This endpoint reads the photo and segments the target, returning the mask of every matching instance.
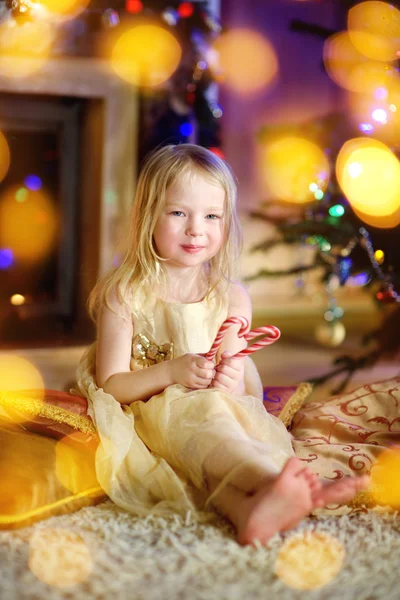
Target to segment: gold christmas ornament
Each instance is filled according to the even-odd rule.
[[[345,339],[346,335],[346,330],[342,322],[336,321],[331,323],[325,322],[318,325],[315,330],[315,337],[318,342],[322,345],[328,347],[336,347],[342,344]]]
[[[281,581],[292,588],[303,590],[310,590],[319,588],[331,582],[341,569],[345,558],[345,551],[339,540],[322,532],[312,532],[308,531],[290,537],[283,545],[278,554],[275,565],[275,572]]]

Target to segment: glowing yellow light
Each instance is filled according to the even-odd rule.
[[[363,214],[382,223],[390,219],[396,219],[400,206],[400,163],[396,157],[385,144],[374,139],[356,138],[345,143],[338,155],[336,166],[337,178],[342,189],[354,210],[364,219]],[[381,223],[381,227],[388,226]]]
[[[31,76],[42,68],[49,56],[55,33],[50,23],[43,20],[27,21],[22,21],[18,18],[15,20],[7,20],[0,24],[0,74],[12,78],[19,78]]]
[[[44,389],[44,382],[37,368],[24,358],[13,354],[0,354],[0,402],[3,416],[7,418],[12,422],[20,423],[33,418],[32,416],[39,413],[43,401]],[[32,390],[31,398],[25,399],[20,392],[24,390]]]
[[[393,447],[382,452],[379,456],[376,462],[371,469],[371,492],[377,503],[391,506],[398,509],[400,508],[400,449],[397,447]]]
[[[36,529],[32,534],[29,541],[29,566],[33,574],[40,580],[49,585],[62,588],[76,585],[84,581],[91,574],[93,563],[89,549],[83,539],[79,534],[60,528]]]
[[[319,588],[330,583],[342,568],[345,556],[345,551],[339,540],[322,532],[308,532],[291,536],[282,546],[277,556],[275,566],[275,574],[287,585],[298,590],[310,590]]]
[[[328,38],[324,44],[323,57],[326,70],[333,81],[342,87],[354,91],[363,91],[364,89],[358,80],[354,81],[353,72],[359,67],[367,62],[366,57],[359,52],[354,46],[347,32],[340,32]]]
[[[65,17],[75,17],[81,13],[86,9],[90,2],[90,0],[40,0],[40,4],[48,11],[51,13]]]
[[[28,190],[25,188],[23,187],[18,189],[15,195],[17,201],[20,202],[24,202],[28,197]]]
[[[0,182],[3,180],[8,171],[10,164],[10,152],[8,144],[6,138],[0,130]]]
[[[379,139],[390,145],[397,144],[400,133],[400,113],[396,110],[396,106],[400,104],[400,79],[397,72],[393,73],[393,68],[387,73],[385,78],[378,78],[374,80],[371,70],[371,80],[365,79],[366,84],[365,93],[348,93],[347,97],[350,116],[357,127],[362,123],[369,123],[373,128],[373,133],[374,137]]]
[[[362,53],[369,58],[381,61],[391,61],[396,59],[396,54],[400,47],[400,11],[392,5],[381,1],[366,1],[358,4],[349,10],[348,15],[348,29],[350,37],[355,47]]]
[[[92,444],[87,442],[87,437],[79,432],[76,432],[61,439],[56,446],[56,476],[65,488],[75,495],[88,489],[97,487],[98,483],[93,466],[94,462],[94,457],[97,447],[97,440],[93,440]]]
[[[301,203],[307,203],[315,200],[314,194],[311,190],[316,184],[319,197],[329,183],[330,171],[329,161],[321,149],[311,141],[298,137],[283,137],[266,144],[260,150],[260,166],[262,179],[273,197],[290,202]]]
[[[384,261],[385,255],[383,251],[379,249],[375,251],[374,255],[375,259],[378,263],[378,264],[382,264]]]
[[[55,243],[58,226],[58,220],[55,205],[43,190],[35,191],[28,191],[27,199],[23,203],[15,201],[15,194],[18,187],[10,187],[0,199],[0,246],[10,248],[17,260],[27,263],[40,261],[50,253]]]
[[[378,228],[387,229],[391,229],[398,226],[400,223],[400,208],[387,215],[372,215],[359,210],[353,207],[354,213],[365,223],[370,226]]]
[[[223,34],[217,39],[212,48],[215,59],[209,61],[211,69],[219,80],[240,94],[249,94],[258,92],[266,88],[273,80],[278,70],[278,61],[276,53],[270,42],[262,35],[252,30],[244,29],[233,29]]]
[[[44,388],[43,380],[39,372],[29,361],[22,357],[11,354],[0,354],[0,391],[12,391],[28,389],[43,390]]]
[[[12,305],[17,306],[23,305],[25,302],[25,298],[23,295],[19,294],[15,294],[11,296],[10,301]]]
[[[156,86],[168,80],[179,65],[182,53],[179,43],[171,33],[159,26],[147,24],[142,24],[125,31],[116,41],[112,50],[111,63],[112,67],[119,76],[130,83],[140,86]]]

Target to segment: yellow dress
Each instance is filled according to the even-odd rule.
[[[85,354],[78,369],[78,388],[88,400],[90,413],[101,439],[96,458],[96,472],[99,483],[111,499],[118,505],[135,514],[144,515],[150,512],[160,513],[166,510],[185,511],[203,509],[224,486],[233,485],[244,491],[251,491],[257,478],[265,477],[266,473],[278,473],[289,457],[294,455],[290,436],[282,422],[266,412],[262,402],[262,385],[253,361],[249,358],[245,359],[245,379],[246,395],[239,397],[216,389],[192,390],[174,384],[145,402],[139,401],[123,406],[96,384],[95,369],[96,347],[95,343]],[[135,319],[131,369],[149,368],[158,361],[176,358],[187,353],[205,353],[210,349],[219,328],[227,314],[226,306],[220,306],[216,299],[207,299],[193,304],[173,304],[154,298],[143,303],[143,313],[140,319]],[[220,482],[212,495],[208,488],[208,476]]]

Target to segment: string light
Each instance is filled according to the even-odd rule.
[[[16,191],[15,196],[16,201],[21,203],[26,201],[28,198],[28,191],[26,188],[22,187],[23,188],[20,188]]]
[[[344,207],[342,205],[338,204],[329,208],[329,214],[333,217],[340,217],[344,215],[345,211]]]
[[[389,294],[392,300],[396,302],[400,302],[400,296],[395,290],[392,282],[389,275],[384,273],[375,257],[375,252],[372,244],[370,238],[368,231],[364,227],[360,227],[359,231],[362,237],[360,244],[364,247],[367,252],[369,259],[374,270],[377,276],[382,282],[385,292]],[[376,294],[377,300],[384,300],[385,296],[384,292],[381,291]]]
[[[37,191],[41,189],[42,187],[42,181],[39,176],[35,175],[29,175],[25,178],[24,183],[26,187],[27,188],[32,191]]]
[[[4,249],[0,249],[0,270],[4,270],[9,268],[13,263],[14,259],[13,255],[12,250],[7,248],[2,248]]]
[[[126,0],[125,7],[127,12],[131,14],[135,14],[140,13],[143,9],[143,3],[139,0]]]
[[[25,302],[25,298],[23,295],[19,294],[13,294],[10,299],[11,304],[14,306],[20,306],[24,304]]]
[[[178,7],[178,11],[179,15],[183,18],[188,18],[192,16],[194,12],[194,7],[192,3],[190,2],[182,2]]]
[[[182,136],[187,137],[189,137],[193,132],[193,126],[190,122],[186,122],[180,125],[180,132]]]
[[[324,196],[324,192],[321,190],[319,189],[318,188],[314,194],[314,195],[317,200],[322,200],[322,199]]]

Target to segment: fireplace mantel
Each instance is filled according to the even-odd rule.
[[[135,187],[137,167],[138,104],[136,89],[122,81],[113,72],[105,61],[81,58],[51,59],[33,76],[21,78],[11,78],[0,74],[0,104],[3,94],[13,94],[18,100],[25,95],[27,99],[37,95],[52,97],[81,98],[87,100],[87,109],[82,124],[82,138],[80,172],[80,191],[79,231],[82,244],[79,257],[80,279],[77,302],[78,308],[78,321],[85,330],[86,318],[86,300],[98,276],[106,272],[113,264],[116,249],[123,238]],[[10,59],[6,67],[13,71],[13,61],[17,71],[19,59]],[[4,113],[13,116],[13,103]]]
[[[95,175],[101,177],[99,215],[93,215],[93,223],[88,223],[88,227],[98,227],[99,243],[98,271],[103,274],[111,265],[117,237],[118,225],[124,222],[132,201],[137,165],[137,96],[135,88],[124,83],[111,70],[105,61],[79,58],[75,59],[51,59],[34,76],[22,78],[12,78],[0,76],[0,93],[54,95],[99,100],[103,101],[103,130],[101,154],[101,173]],[[12,62],[17,63],[19,59],[10,59],[8,66],[12,67]]]

